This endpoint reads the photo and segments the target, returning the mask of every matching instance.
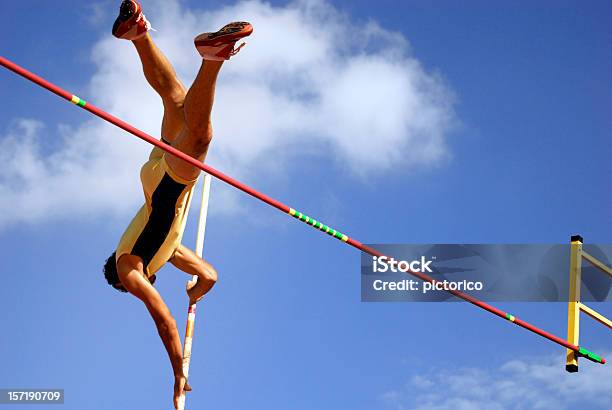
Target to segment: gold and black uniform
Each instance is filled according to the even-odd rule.
[[[149,159],[141,169],[140,176],[145,198],[145,203],[133,219],[121,238],[116,251],[116,261],[124,254],[129,254],[141,257],[144,265],[144,273],[149,277],[155,274],[168,260],[172,258],[181,241],[187,219],[193,190],[198,179],[190,180],[185,180],[174,173],[167,164],[164,151],[155,147],[150,154]]]

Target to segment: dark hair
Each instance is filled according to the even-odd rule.
[[[108,258],[105,262],[103,269],[104,275],[109,285],[121,292],[128,292],[122,287],[117,287],[114,285],[121,283],[118,275],[116,263],[116,252],[113,252]]]
[[[114,286],[121,283],[119,278],[116,263],[116,252],[113,252],[110,256],[105,262],[103,270],[106,279],[109,285],[121,292],[127,293],[127,290],[123,286],[119,287]],[[156,275],[151,275],[148,279],[153,286],[156,280]]]

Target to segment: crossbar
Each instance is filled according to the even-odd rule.
[[[385,256],[379,251],[367,246],[356,240],[268,196],[200,161],[190,156],[138,129],[133,126],[38,76],[7,59],[0,56],[0,65],[82,108],[145,141],[173,155],[232,186],[305,223],[370,255],[381,257]],[[497,308],[472,296],[456,290],[445,290],[449,293],[503,319],[507,320],[544,338],[573,351],[576,355],[583,356],[596,363],[605,364],[606,360],[584,348],[570,343],[563,339]],[[425,274],[409,270],[405,272],[424,281],[434,283],[434,279]]]

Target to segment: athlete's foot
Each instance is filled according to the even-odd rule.
[[[124,0],[120,6],[119,14],[112,28],[112,34],[117,38],[129,40],[135,40],[144,36],[151,28],[150,24],[143,13],[140,4],[134,0]]]
[[[199,35],[194,39],[194,43],[199,54],[206,60],[211,60],[220,61],[227,60],[238,52],[245,44],[244,42],[237,47],[235,46],[237,41],[252,34],[253,28],[249,22],[233,22],[225,26],[218,31],[213,33],[203,33]]]

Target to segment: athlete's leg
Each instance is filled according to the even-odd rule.
[[[142,65],[144,74],[148,82],[152,87],[160,96],[162,100],[164,108],[164,114],[162,124],[162,137],[170,143],[178,136],[182,129],[184,123],[183,106],[186,93],[185,87],[178,78],[174,69],[166,57],[156,45],[149,34],[147,32],[144,36],[132,41],[139,55]]]
[[[164,105],[164,115],[162,123],[162,137],[171,143],[181,131],[183,124],[182,106],[186,91],[168,60],[157,47],[148,33],[151,27],[143,12],[141,5],[135,0],[123,0],[119,8],[119,14],[113,25],[112,32],[115,37],[126,40],[131,40],[135,46],[141,61],[146,79],[149,83],[161,97]]]
[[[206,155],[212,136],[211,114],[214,100],[214,96],[217,77],[224,61],[203,60],[196,79],[185,97],[183,110],[185,122],[185,126],[172,145],[188,155],[203,161]],[[169,167],[179,176],[188,180],[195,179],[199,174],[199,169],[169,154],[166,158]]]
[[[244,22],[235,22],[226,25],[215,33],[203,33],[197,36],[194,41],[196,48],[203,59],[198,75],[186,95],[183,109],[185,122],[185,126],[172,145],[188,155],[201,161],[204,160],[212,137],[211,114],[214,100],[214,96],[217,77],[223,63],[238,52],[244,43],[236,48],[236,42],[250,35],[253,29],[250,23]],[[169,167],[179,176],[188,180],[194,179],[201,173],[199,169],[173,156],[165,156]]]

